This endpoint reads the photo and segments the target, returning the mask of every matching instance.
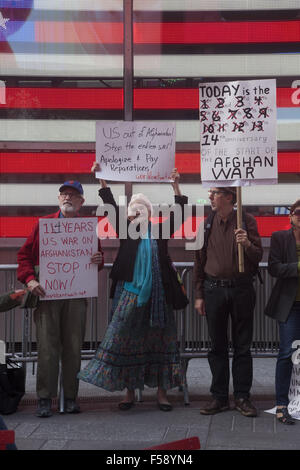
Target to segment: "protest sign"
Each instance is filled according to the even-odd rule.
[[[299,364],[294,364],[293,367],[291,379],[290,383],[289,396],[288,413],[295,419],[300,420],[300,368]],[[264,411],[268,413],[276,414],[276,405],[274,408]]]
[[[114,181],[151,182],[160,182],[169,181],[171,172],[175,165],[175,152],[176,132],[175,123],[169,122],[125,121],[98,121],[96,124],[96,159],[100,165],[101,171],[96,173],[96,178],[106,179]]]
[[[98,219],[96,217],[84,218],[44,218],[39,220],[39,235],[40,247],[39,251],[40,269],[40,283],[46,292],[46,296],[40,300],[81,298],[98,296],[98,270],[97,265],[91,263],[91,258],[94,253],[98,251],[98,241],[96,232]]]
[[[278,174],[277,167],[276,112],[276,79],[256,80],[244,81],[203,83],[199,87],[200,123],[201,157],[201,178],[203,186],[248,186],[258,184],[272,184],[277,183]]]
[[[289,394],[289,401],[288,410],[291,416],[295,418],[300,419],[300,370],[299,361],[295,363],[294,362],[290,385]],[[300,356],[299,349],[297,350],[300,359]]]

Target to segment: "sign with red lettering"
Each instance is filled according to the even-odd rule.
[[[96,217],[84,218],[59,218],[51,219],[44,218],[39,220],[39,246],[40,282],[47,295],[39,300],[71,299],[76,298],[93,297],[98,296],[98,270],[97,265],[91,263],[91,258],[94,253],[98,251],[97,226],[98,219]]]
[[[98,121],[96,124],[96,159],[100,165],[101,171],[96,173],[97,178],[115,181],[150,182],[165,182],[169,181],[170,175],[175,165],[175,155],[176,127],[174,122],[128,121]]]
[[[204,83],[199,86],[201,163],[201,178],[203,186],[248,186],[258,184],[277,184],[278,172],[277,166],[276,113],[276,79],[269,80],[256,80],[229,82],[220,82]]]

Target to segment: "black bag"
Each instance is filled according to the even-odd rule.
[[[25,393],[25,373],[23,368],[9,362],[9,368],[7,364],[0,364],[0,414],[4,415],[9,414],[16,412],[20,401]]]
[[[172,268],[170,271],[170,276],[169,280],[171,288],[172,305],[175,310],[181,310],[185,308],[189,303],[183,282],[176,268],[172,262],[171,264]]]

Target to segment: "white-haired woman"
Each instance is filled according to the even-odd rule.
[[[157,400],[159,408],[163,411],[169,411],[173,408],[167,397],[167,390],[181,385],[182,380],[180,366],[176,327],[173,309],[184,308],[188,302],[168,254],[168,239],[163,238],[163,225],[169,223],[170,236],[180,227],[175,227],[175,218],[172,212],[168,220],[159,224],[158,237],[151,236],[151,224],[152,204],[146,196],[140,193],[132,196],[124,223],[127,230],[127,238],[120,238],[120,247],[110,274],[112,281],[110,296],[113,300],[112,305],[112,318],[104,337],[93,358],[79,374],[80,379],[110,391],[127,389],[124,399],[118,406],[122,410],[128,410],[134,405],[135,389],[143,389],[144,385],[157,388]],[[116,212],[116,233],[119,234],[119,208],[105,180],[100,179],[99,195],[104,203],[113,205]],[[183,207],[188,199],[180,193],[178,171],[174,169],[170,177],[175,196],[175,202]],[[99,164],[93,163],[92,172],[100,170]]]

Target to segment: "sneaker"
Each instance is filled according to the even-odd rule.
[[[228,410],[229,410],[229,402],[227,401],[221,401],[215,398],[213,398],[204,408],[200,409],[200,414],[205,415],[211,415],[222,412]]]
[[[80,406],[74,401],[76,400],[70,399],[65,399],[64,405],[64,409],[66,413],[75,414],[80,413]]]
[[[238,398],[240,399],[235,399],[235,409],[236,409],[244,416],[250,417],[254,417],[258,416],[258,412],[254,405],[253,405],[249,399],[245,398]]]
[[[36,416],[41,417],[48,417],[52,416],[51,406],[52,404],[52,400],[50,399],[39,399],[38,402],[38,407],[36,412]]]

